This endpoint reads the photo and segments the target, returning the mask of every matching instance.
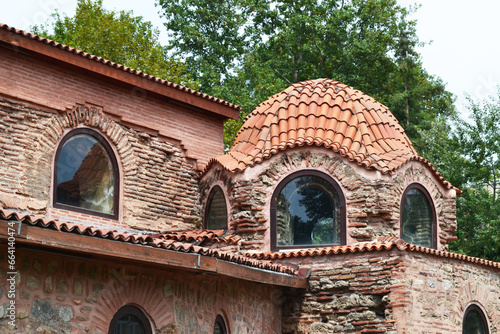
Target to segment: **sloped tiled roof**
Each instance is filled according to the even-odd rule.
[[[339,82],[328,79],[317,79],[294,84],[260,104],[252,113],[248,115],[231,148],[227,153],[211,160],[206,170],[213,164],[220,164],[226,169],[232,172],[240,172],[271,157],[280,151],[299,146],[321,146],[331,150],[367,169],[375,169],[385,174],[392,174],[405,163],[412,160],[422,161],[448,189],[452,187],[435,169],[428,161],[417,154],[405,132],[388,108],[362,92]]]
[[[231,108],[239,112],[241,108],[238,106],[223,100],[197,91],[175,83],[165,80],[156,77],[148,74],[108,60],[68,46],[50,39],[44,38],[35,34],[18,29],[17,29],[6,24],[0,23],[0,29],[11,32],[17,35],[37,41],[74,54],[125,72],[133,74],[139,77],[144,78],[162,85],[170,87],[193,95]]]
[[[200,230],[173,231],[168,231],[158,235],[159,238],[167,240],[171,240],[194,243],[199,243],[210,242],[219,243],[234,244],[238,242],[241,238],[235,235],[224,235],[225,233],[224,229],[218,230],[211,230],[204,229]]]
[[[381,237],[375,242],[360,243],[352,245],[334,246],[319,248],[308,249],[286,252],[247,253],[246,256],[262,260],[269,260],[310,257],[329,255],[348,254],[368,252],[374,252],[394,249],[398,249],[411,252],[424,253],[444,258],[450,258],[500,269],[500,263],[492,261],[460,254],[428,248],[407,243],[404,240],[396,238],[388,238]]]
[[[18,221],[27,225],[70,233],[128,243],[136,244],[180,252],[187,253],[193,253],[216,258],[222,260],[255,268],[268,270],[276,272],[294,275],[298,274],[297,270],[289,266],[273,263],[267,260],[261,260],[244,256],[229,252],[194,245],[190,243],[177,241],[173,239],[168,239],[152,235],[123,232],[119,232],[115,230],[105,229],[84,225],[44,218],[14,211],[5,210],[0,208],[0,220]]]

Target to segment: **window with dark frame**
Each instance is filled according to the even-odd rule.
[[[227,210],[226,199],[223,191],[221,187],[216,185],[211,190],[207,202],[205,210],[205,228],[212,230],[218,230],[222,229],[226,230],[228,217],[227,216]]]
[[[436,216],[432,199],[426,189],[420,184],[415,183],[408,186],[403,195],[401,205],[401,238],[407,242],[416,245],[431,248],[436,248],[437,242],[437,231]]]
[[[338,184],[329,176],[319,171],[307,170],[294,173],[285,178],[274,191],[271,206],[271,246],[273,250],[278,249],[324,246],[345,244],[345,200]]]
[[[56,153],[54,170],[53,207],[115,219],[118,219],[118,205],[119,183],[118,170],[116,158],[108,142],[96,131],[86,128],[78,128],[70,132],[63,137]]]
[[[481,308],[474,304],[472,304],[465,310],[462,328],[462,334],[488,334],[490,333],[485,315]]]
[[[221,315],[217,315],[214,326],[214,329],[213,334],[227,334],[227,331],[226,326],[224,320]]]
[[[149,320],[145,314],[138,307],[131,305],[126,305],[119,309],[111,321],[109,329],[108,334],[152,334],[152,328]]]

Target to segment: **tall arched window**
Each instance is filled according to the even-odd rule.
[[[227,212],[226,199],[223,191],[221,187],[216,185],[212,189],[209,194],[205,210],[205,228],[213,230],[227,229],[227,219],[228,221]]]
[[[462,328],[462,334],[488,334],[490,333],[486,317],[484,313],[481,308],[474,304],[472,304],[465,310]]]
[[[54,207],[117,219],[118,215],[118,198],[119,182],[117,161],[109,144],[100,134],[93,130],[85,128],[77,128],[63,137],[56,153],[55,161],[54,190],[53,197]]]
[[[217,315],[214,326],[214,329],[213,334],[227,334],[227,329],[224,320],[221,315]]]
[[[281,182],[273,193],[271,208],[271,245],[273,249],[345,244],[345,201],[340,188],[335,181],[325,174],[317,171],[302,171],[290,175]]]
[[[407,188],[403,195],[401,205],[401,238],[409,243],[425,247],[436,248],[437,242],[437,234],[436,217],[433,203],[429,194],[425,188],[419,184],[414,183]]]
[[[152,334],[152,329],[151,324],[149,320],[145,314],[139,308],[132,305],[126,305],[119,309],[111,321],[109,329],[107,334]]]

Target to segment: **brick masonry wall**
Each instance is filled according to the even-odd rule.
[[[223,120],[220,116],[188,109],[172,104],[164,98],[159,98],[135,87],[120,86],[114,81],[104,78],[96,78],[58,66],[53,63],[44,62],[22,53],[2,48],[0,52],[0,75],[3,79],[0,83],[0,93],[20,101],[33,103],[50,111],[62,113],[79,105],[88,103],[102,107],[106,114],[110,115],[116,120],[123,124],[148,130],[148,132],[168,138],[185,151],[186,156],[193,159],[197,159],[200,169],[211,158],[223,153]]]
[[[412,253],[404,257],[405,272],[403,282],[405,286],[404,293],[401,303],[405,305],[399,311],[396,317],[398,328],[403,329],[397,333],[462,333],[462,323],[466,307],[472,302],[479,304],[486,312],[490,326],[490,334],[500,333],[500,271],[497,269],[463,261],[436,257],[426,254]]]
[[[6,263],[6,247],[2,246],[0,252],[0,325],[3,333],[43,333],[47,334],[84,333],[96,334],[107,333],[111,319],[118,309],[127,304],[137,305],[144,310],[152,322],[154,333],[212,333],[216,315],[220,314],[224,317],[230,333],[281,333],[281,307],[279,303],[283,300],[281,290],[255,283],[215,276],[199,275],[182,271],[178,269],[164,270],[117,261],[82,259],[54,254],[40,253],[34,250],[29,251],[17,250],[18,278],[16,282],[16,318],[17,328],[8,327],[7,308],[9,302],[7,298]]]
[[[403,193],[407,186],[416,182],[426,187],[433,199],[438,219],[438,249],[447,249],[447,242],[454,239],[453,234],[456,230],[455,203],[455,191],[445,191],[425,167],[416,161],[407,164],[393,176],[382,175],[377,171],[365,169],[348,162],[339,156],[325,149],[308,147],[291,149],[279,154],[264,162],[248,168],[242,173],[230,174],[215,165],[200,181],[202,203],[206,202],[208,191],[212,183],[221,180],[227,185],[230,207],[230,232],[242,236],[241,251],[270,251],[270,205],[273,191],[286,176],[301,170],[317,170],[329,175],[340,185],[346,200],[347,218],[346,226],[347,244],[377,240],[377,236],[391,236],[400,237],[400,206]]]
[[[295,258],[277,261],[295,264],[305,268],[311,268],[311,273],[307,290],[303,292],[290,290],[285,292],[285,298],[283,311],[283,333],[297,334],[330,333],[400,333],[397,329],[392,306],[397,306],[403,268],[403,260],[398,252],[385,251],[379,252],[313,257]]]
[[[5,208],[27,211],[52,218],[68,219],[79,222],[89,222],[94,225],[124,227],[160,231],[164,230],[193,228],[199,219],[199,201],[198,184],[196,179],[197,171],[179,147],[152,134],[122,125],[103,112],[102,108],[89,105],[78,106],[61,114],[54,113],[16,103],[0,97],[0,177],[0,204]],[[82,214],[69,215],[63,210],[52,209],[51,196],[52,175],[53,171],[52,165],[58,143],[65,133],[78,127],[87,127],[100,132],[109,142],[115,151],[120,169],[120,178],[121,196],[119,221],[106,220]]]

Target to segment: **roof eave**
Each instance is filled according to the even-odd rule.
[[[0,226],[0,242],[5,243],[14,236],[16,245],[25,245],[83,254],[88,255],[96,255],[100,257],[105,257],[168,267],[213,274],[271,285],[298,288],[305,288],[307,284],[307,279],[300,277],[242,265],[200,254],[179,252],[137,244],[133,244],[70,233],[65,233],[58,231],[32,226],[15,221],[4,221]],[[10,223],[15,227],[9,227]]]
[[[46,40],[35,35],[25,36],[26,33],[16,30],[13,28],[0,24],[0,44],[6,44],[14,52],[26,51],[31,52],[33,56],[50,58],[52,60],[94,75],[103,76],[113,80],[142,89],[161,96],[186,106],[195,107],[227,118],[238,119],[240,107],[227,102],[164,80],[152,76],[103,59],[99,57],[86,57],[81,55],[85,52],[74,53],[68,50],[62,49],[50,44],[60,44],[54,42],[50,43]]]

